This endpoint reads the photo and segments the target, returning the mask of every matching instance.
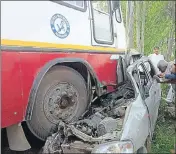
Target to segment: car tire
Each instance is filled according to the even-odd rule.
[[[87,107],[88,103],[88,97],[87,92],[86,83],[84,79],[81,74],[80,74],[75,70],[69,67],[63,66],[53,66],[47,73],[42,80],[37,91],[37,93],[33,109],[31,120],[27,121],[27,125],[29,129],[35,136],[41,140],[45,141],[46,139],[50,134],[52,130],[52,129],[56,127],[60,120],[68,122],[71,122],[77,120],[85,111]]]

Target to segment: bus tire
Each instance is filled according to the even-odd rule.
[[[42,80],[37,91],[37,93],[33,109],[32,114],[31,120],[27,121],[27,125],[31,132],[38,138],[44,141],[45,141],[47,137],[51,134],[53,128],[57,128],[56,127],[60,120],[67,122],[71,122],[77,120],[85,111],[87,107],[88,103],[88,97],[87,92],[86,83],[84,79],[81,74],[80,74],[75,70],[69,67],[63,66],[53,66],[47,73]]]

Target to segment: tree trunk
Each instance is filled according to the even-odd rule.
[[[126,14],[127,12],[126,19],[126,33],[127,49],[126,51],[125,58],[128,66],[129,62],[129,56],[130,48],[132,47],[133,37],[133,32],[132,28],[133,30],[133,25],[135,24],[131,23],[134,21],[134,1],[127,1],[127,9]]]
[[[146,8],[146,3],[147,2],[143,1],[142,8],[142,22],[141,35],[141,51],[144,56],[144,34],[145,26],[145,22]]]
[[[134,19],[134,2],[132,1],[127,1],[127,7],[128,5],[127,11],[127,15],[128,13],[127,18],[127,22],[126,20],[127,25],[126,29],[127,27],[127,48],[130,49],[132,47],[133,43],[132,44],[133,40],[133,33]]]
[[[128,35],[129,39],[129,48],[133,48],[134,46],[133,34],[134,30],[134,2],[133,1],[129,1],[130,5],[129,6],[129,21],[128,25],[129,23],[128,33],[129,37]]]
[[[166,60],[169,61],[173,50],[171,49],[173,49],[174,41],[174,33],[173,28],[175,27],[172,27],[170,33],[168,43],[168,48]]]
[[[128,34],[128,30],[129,16],[129,2],[127,0],[126,5],[126,39]]]
[[[140,39],[140,35],[141,37],[140,33],[141,25],[140,27],[141,20],[140,14],[141,15],[140,11],[141,13],[140,8],[140,1],[136,1],[136,41],[137,51],[140,52],[141,52]]]

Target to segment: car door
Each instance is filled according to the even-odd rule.
[[[147,74],[147,73],[143,64],[144,58],[142,58],[137,60],[130,65],[128,67],[126,70],[128,79],[130,80],[133,86],[135,93],[135,99],[131,101],[131,102],[127,109],[127,113],[125,117],[122,136],[120,140],[132,140],[134,145],[134,149],[138,149],[142,147],[144,144],[148,135],[151,135],[151,124],[149,114],[149,109],[151,109],[152,92],[150,79],[149,81]]]
[[[137,64],[137,73],[139,77],[139,87],[141,96],[144,101],[146,106],[148,110],[149,115],[146,116],[148,117],[150,122],[150,128],[152,133],[154,128],[154,123],[155,119],[153,115],[154,115],[154,103],[156,98],[155,96],[156,92],[156,88],[153,86],[155,86],[153,82],[152,81],[151,77],[149,75],[149,73],[148,73],[146,68],[143,62],[141,62]]]
[[[152,131],[151,129],[152,133],[153,133],[155,125],[158,115],[158,111],[160,103],[161,97],[161,88],[159,83],[157,83],[156,79],[153,78],[153,77],[156,73],[154,68],[150,61],[146,60],[145,62],[144,60],[144,66],[145,64],[146,71],[149,77],[149,79],[152,83],[151,86],[154,96],[152,100],[152,101],[151,105],[152,103],[151,112],[150,114],[152,126]]]

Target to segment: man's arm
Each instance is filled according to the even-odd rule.
[[[165,79],[176,79],[176,74],[165,74]]]

